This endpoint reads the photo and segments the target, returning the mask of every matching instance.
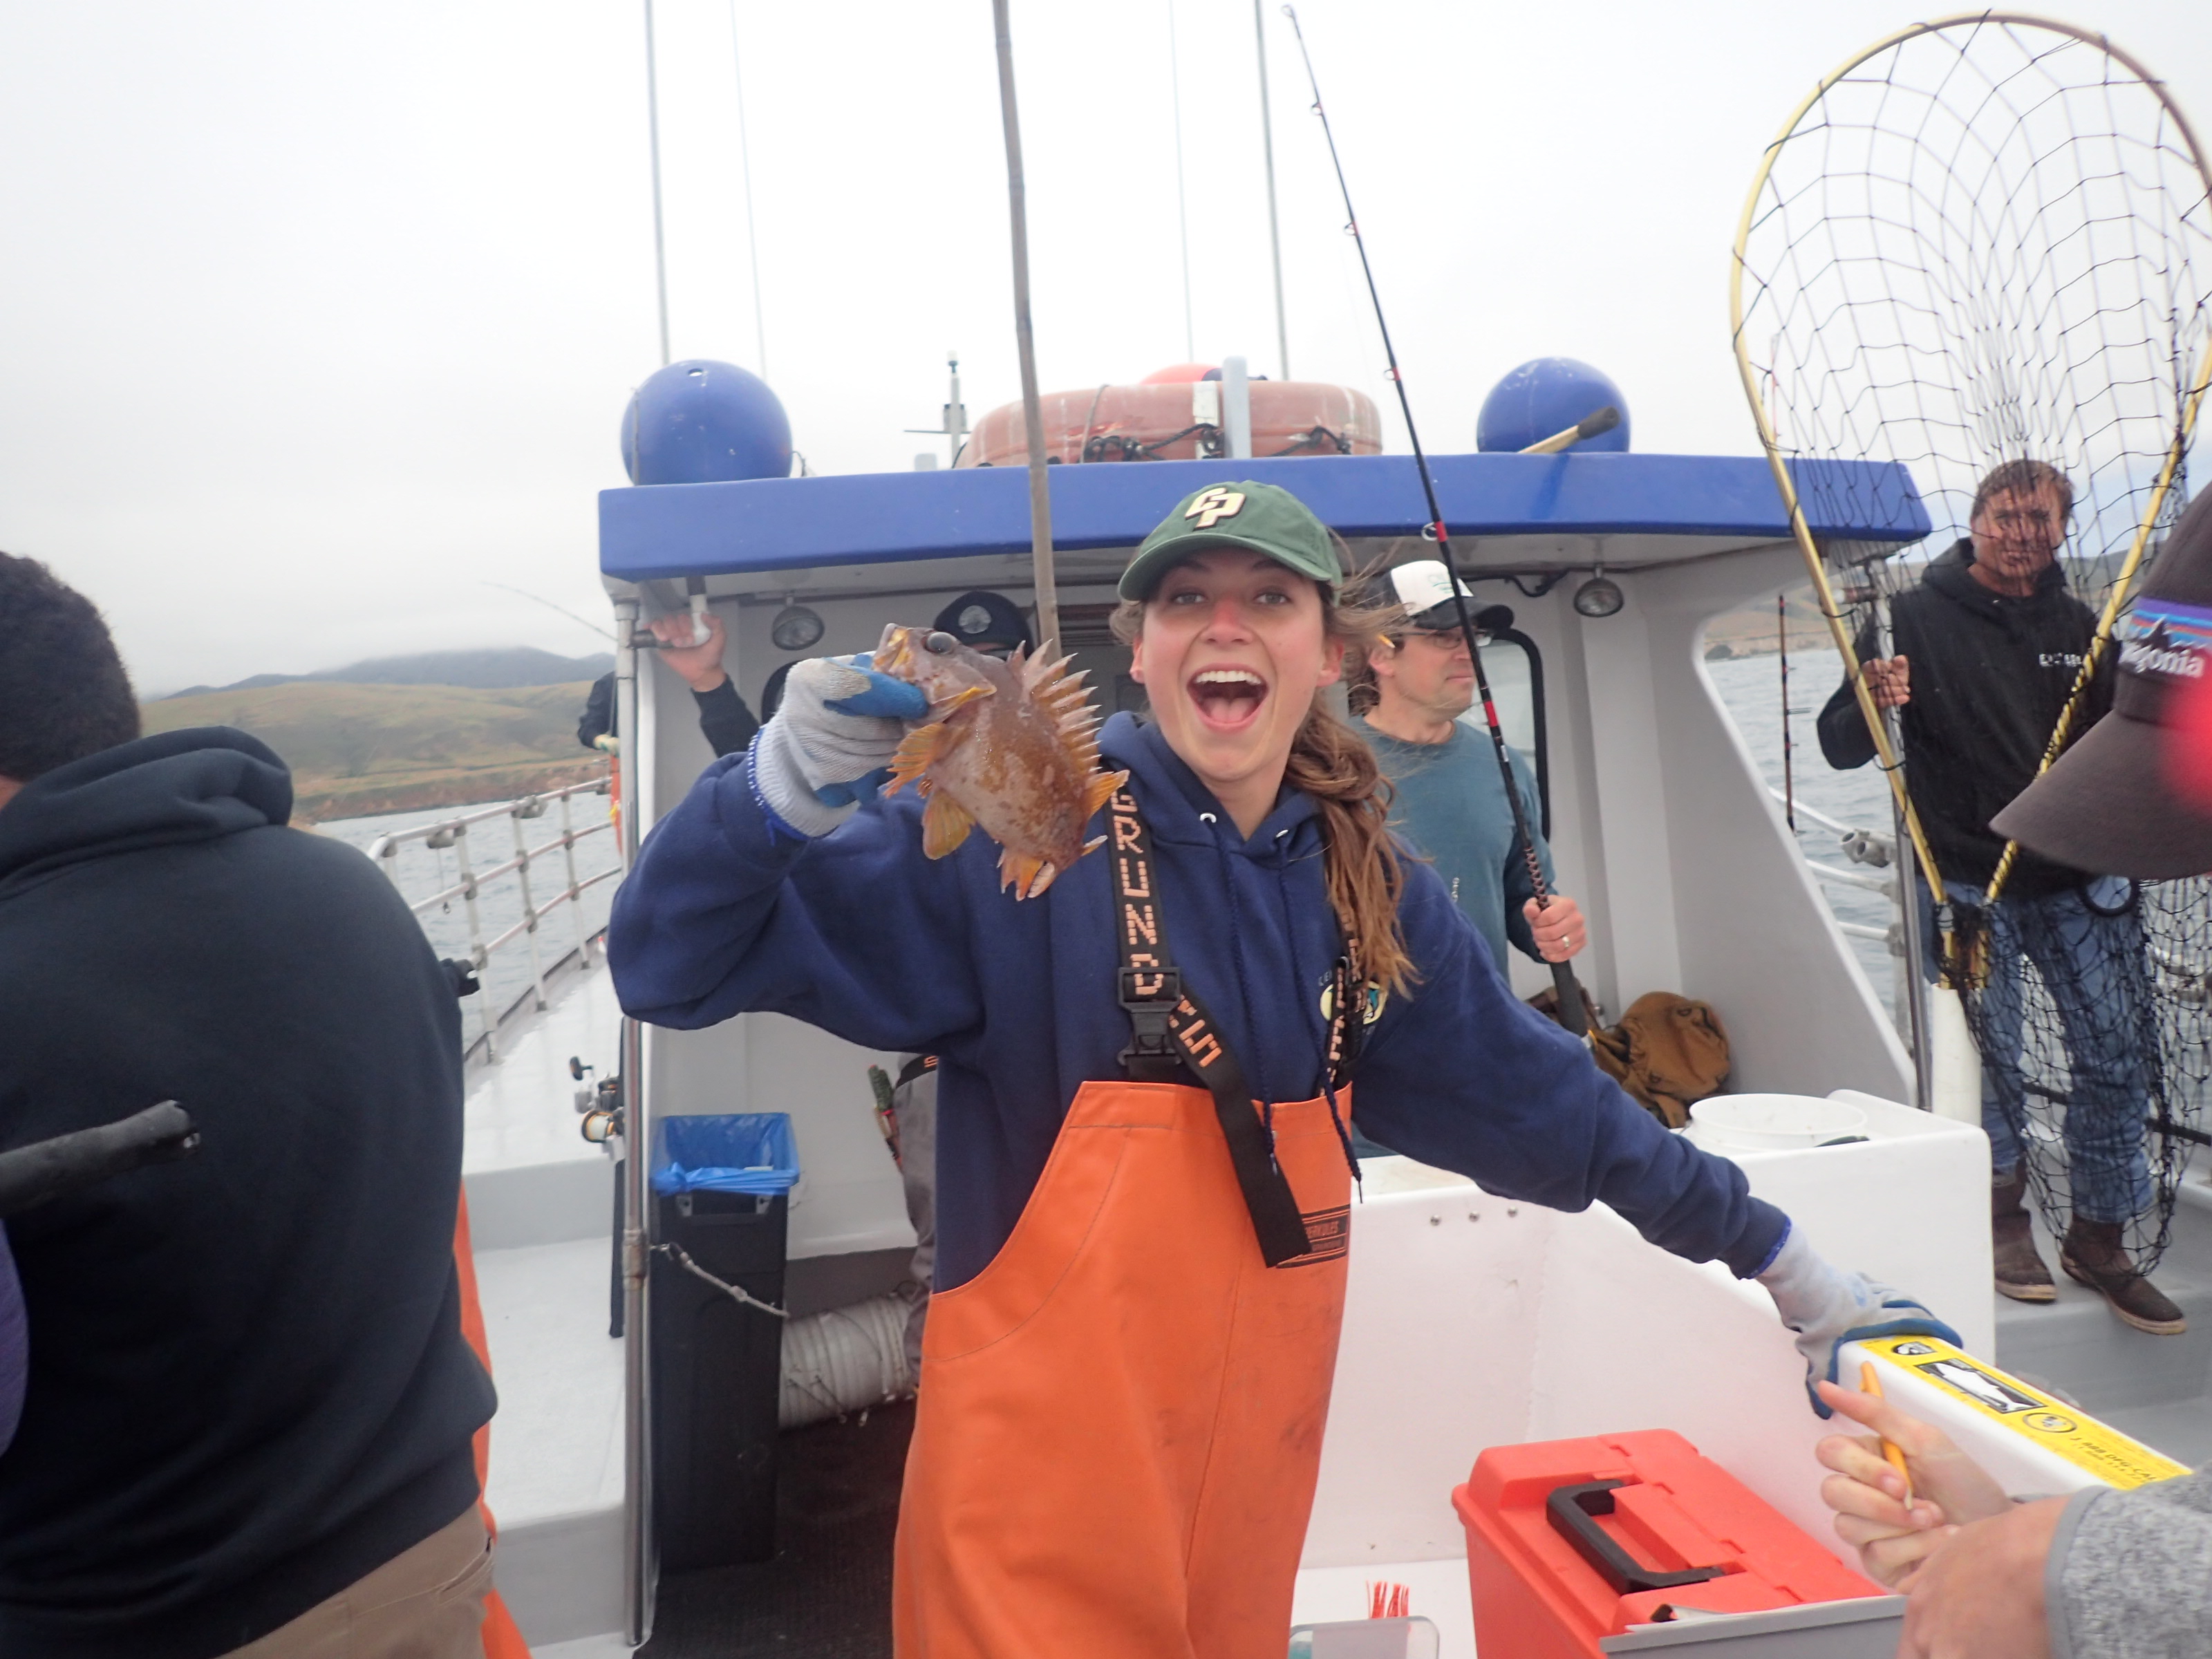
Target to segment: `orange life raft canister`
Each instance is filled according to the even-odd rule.
[[[1226,454],[1220,380],[1201,380],[1209,366],[1193,364],[1164,370],[1140,383],[1042,394],[1040,400],[1048,459],[1062,463],[1194,459]],[[1248,382],[1253,456],[1376,454],[1382,447],[1379,416],[1373,400],[1355,389],[1322,383],[1259,380]],[[994,410],[980,420],[956,465],[963,467],[1028,465],[1022,405],[1017,401]]]

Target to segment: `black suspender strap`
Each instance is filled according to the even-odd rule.
[[[1271,1268],[1309,1254],[1312,1248],[1295,1196],[1278,1164],[1238,1064],[1212,1021],[1169,960],[1147,833],[1133,796],[1125,788],[1109,799],[1119,960],[1117,980],[1119,1000],[1132,1019],[1132,1042],[1120,1057],[1133,1082],[1176,1082],[1185,1066],[1212,1094],[1238,1182],[1265,1261]]]

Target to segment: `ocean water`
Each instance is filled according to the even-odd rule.
[[[1842,772],[1830,769],[1821,756],[1814,727],[1815,716],[1842,681],[1842,659],[1832,651],[1792,651],[1788,659],[1789,750],[1795,799],[1843,823],[1888,836],[1893,823],[1887,787],[1875,765]],[[1708,661],[1705,666],[1769,787],[1779,791],[1784,785],[1783,660],[1778,654]],[[1821,888],[1838,919],[1885,929],[1895,920],[1895,908],[1887,896],[1839,883]],[[1887,878],[1891,872],[1852,865],[1839,849],[1838,835],[1801,814],[1796,823],[1799,848],[1808,858],[1824,863],[1841,865]],[[1886,1008],[1893,1001],[1895,960],[1880,941],[1853,939],[1850,942]]]

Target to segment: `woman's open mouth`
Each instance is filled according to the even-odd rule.
[[[1227,732],[1243,728],[1255,720],[1268,694],[1267,682],[1255,672],[1237,666],[1204,669],[1191,678],[1187,689],[1200,718],[1211,729]]]

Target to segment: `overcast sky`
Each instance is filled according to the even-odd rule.
[[[104,606],[144,691],[440,647],[529,643],[572,654],[602,647],[585,628],[487,583],[511,583],[597,617],[595,492],[623,483],[616,438],[629,391],[657,366],[641,7],[612,1],[12,0],[0,21],[0,549],[43,558]],[[1429,447],[1467,450],[1482,395],[1514,363],[1553,353],[1594,362],[1624,387],[1639,450],[1748,453],[1756,447],[1727,342],[1727,251],[1760,149],[1821,73],[1917,13],[1903,0],[1603,0],[1538,8],[1437,0],[1308,0],[1301,9]],[[737,1],[769,374],[817,471],[906,469],[939,414],[946,348],[961,353],[973,416],[1016,396],[996,76],[987,0]],[[1180,79],[1194,350],[1276,374],[1250,0],[1127,0],[1112,7],[1016,0],[1014,29],[1028,160],[1040,370],[1047,389],[1130,380],[1186,356],[1170,46]],[[659,0],[660,92],[673,352],[759,367],[744,229],[730,0]],[[1286,23],[1266,0],[1292,369],[1385,398],[1380,354]],[[2069,14],[2146,58],[2201,125],[2212,125],[2212,6],[2201,0],[2104,0]]]

